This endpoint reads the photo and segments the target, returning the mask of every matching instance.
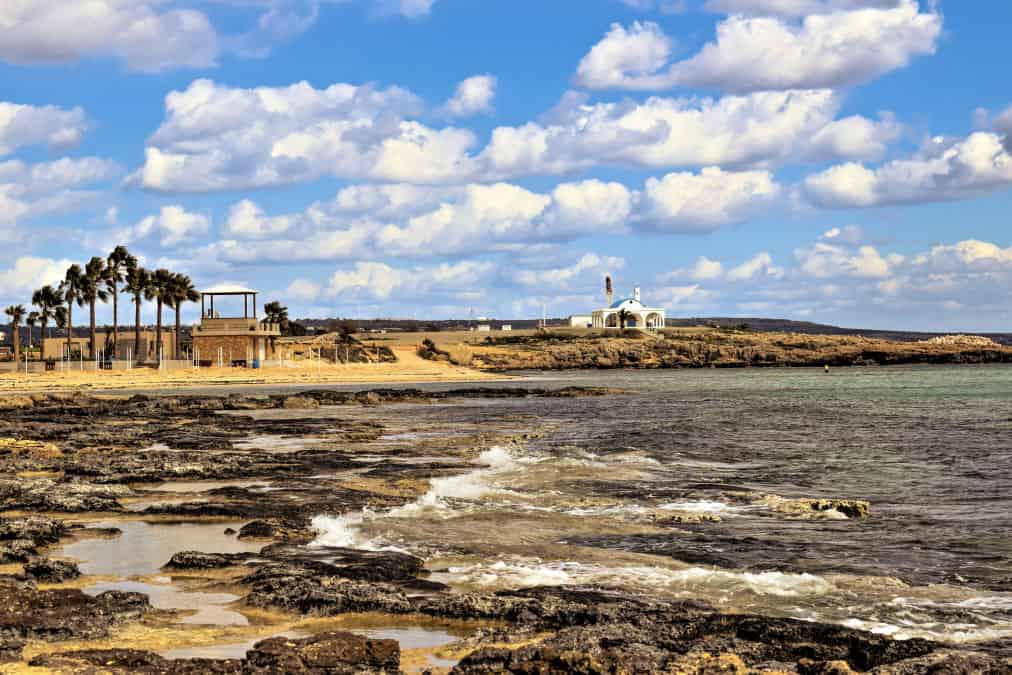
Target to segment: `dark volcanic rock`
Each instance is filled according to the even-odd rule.
[[[258,643],[247,654],[243,671],[250,673],[334,674],[398,673],[400,663],[400,650],[398,642],[394,640],[370,639],[347,632],[324,633],[300,640],[273,638]]]
[[[0,480],[0,507],[7,510],[18,509],[58,512],[116,511],[123,510],[116,497],[124,491],[118,491],[102,486],[71,482],[57,482],[49,480]]]
[[[287,564],[269,564],[260,568],[242,580],[252,589],[245,599],[246,605],[263,608],[277,608],[300,613],[327,616],[356,612],[381,612],[400,614],[412,612],[412,606],[404,592],[394,586],[380,583],[354,581],[334,576],[326,576],[308,566],[298,566]]]
[[[375,551],[330,547],[308,549],[280,544],[266,547],[260,552],[263,556],[282,561],[292,565],[309,567],[321,574],[354,580],[396,583],[414,581],[422,572],[424,560],[415,556],[395,551]]]
[[[897,641],[839,627],[750,616],[725,616],[721,615],[645,617],[633,622],[596,625],[565,629],[540,644],[514,650],[483,649],[469,655],[458,664],[454,673],[504,673],[566,672],[573,673],[656,672],[684,672],[676,668],[683,655],[693,652],[716,654],[733,654],[745,664],[753,666],[765,663],[792,663],[800,660],[841,661],[860,671],[923,656],[931,652],[936,646],[923,640]]]
[[[24,562],[33,556],[37,554],[37,550],[33,542],[24,539],[8,540],[0,542],[0,564]]]
[[[0,580],[0,635],[23,639],[54,641],[101,638],[106,636],[111,625],[126,620],[138,619],[151,607],[143,594],[108,591],[93,598],[78,589],[39,591],[22,583]]]
[[[215,553],[206,553],[194,551],[185,551],[174,554],[162,569],[172,570],[214,569],[228,567],[246,562],[252,556],[242,553],[229,554]]]
[[[81,573],[76,564],[69,562],[44,558],[33,558],[24,563],[24,574],[35,581],[45,583],[58,583],[79,577]]]
[[[17,540],[28,540],[38,546],[56,543],[67,531],[62,521],[40,516],[29,516],[20,518],[0,518],[0,541]]]
[[[151,652],[128,649],[110,649],[106,650],[82,650],[49,655],[41,655],[34,658],[29,662],[30,666],[47,668],[57,672],[82,673],[139,673],[165,675],[240,675],[243,671],[241,661],[235,660],[188,659],[170,660]]]

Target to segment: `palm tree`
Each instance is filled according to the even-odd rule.
[[[81,289],[83,302],[87,303],[90,309],[89,336],[89,357],[93,359],[97,356],[96,343],[96,306],[98,301],[107,302],[109,297],[106,287],[107,270],[104,258],[95,256],[86,265]]]
[[[5,313],[11,320],[11,327],[13,347],[13,351],[15,364],[20,360],[20,325],[26,313],[26,308],[22,305],[13,305],[5,308]]]
[[[34,292],[31,299],[32,304],[36,307],[36,312],[41,328],[41,346],[40,357],[43,362],[46,358],[46,334],[48,325],[50,320],[55,320],[57,308],[61,306],[61,299],[58,291],[48,284]]]
[[[84,273],[79,265],[73,264],[68,268],[63,281],[59,284],[58,294],[65,307],[64,325],[66,329],[67,354],[69,359],[72,353],[73,323],[73,304],[77,303],[81,307],[84,303],[82,292],[82,288],[84,284]]]
[[[139,361],[141,348],[141,310],[143,301],[147,296],[151,281],[151,274],[145,269],[136,265],[136,259],[132,259],[128,265],[125,277],[125,285],[123,290],[132,295],[135,309],[134,331],[135,335],[134,348],[134,359]]]
[[[264,322],[279,325],[282,335],[288,335],[290,322],[288,314],[288,308],[282,305],[277,301],[273,301],[264,305],[264,311],[265,315]]]
[[[628,323],[633,317],[632,313],[625,309],[621,309],[618,313],[618,318],[620,329],[624,331]]]
[[[29,329],[28,336],[28,342],[29,354],[32,350],[34,331],[34,327],[39,323],[40,319],[38,312],[32,311],[27,316],[25,322]]]
[[[181,360],[181,306],[186,302],[196,302],[200,300],[200,295],[196,290],[191,279],[183,274],[174,274],[169,285],[169,306],[175,308],[175,360]]]
[[[106,281],[107,289],[113,299],[113,327],[112,325],[114,355],[119,349],[118,297],[120,290],[119,285],[125,281],[126,275],[131,268],[136,267],[136,258],[123,246],[116,246],[108,256],[106,269],[107,269]]]
[[[155,339],[156,353],[160,363],[162,356],[162,336],[163,318],[162,313],[164,304],[172,305],[172,287],[174,274],[166,269],[160,268],[151,275],[151,282],[145,294],[147,300],[156,302],[156,335]]]

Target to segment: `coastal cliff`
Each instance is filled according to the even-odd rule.
[[[523,336],[490,336],[462,351],[431,341],[418,350],[422,356],[434,359],[450,359],[485,370],[540,370],[632,368],[773,367],[869,366],[874,365],[1012,363],[1012,348],[975,336],[952,336],[920,342],[903,342],[857,336],[831,336],[752,332],[747,330],[701,328],[689,330],[669,330],[659,335],[626,330],[623,334],[555,331]]]

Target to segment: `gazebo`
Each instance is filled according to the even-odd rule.
[[[258,367],[274,356],[276,338],[281,336],[280,325],[258,321],[257,316],[257,291],[238,287],[217,287],[201,292],[201,323],[193,328],[193,347],[195,360],[202,365],[230,365]],[[242,315],[238,316],[237,309],[231,310],[235,315],[221,314],[222,299],[243,297]]]

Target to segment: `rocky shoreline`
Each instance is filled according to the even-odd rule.
[[[668,331],[661,335],[632,331],[616,334],[583,335],[559,331],[530,336],[506,337],[489,337],[477,344],[469,345],[469,361],[458,365],[471,365],[487,371],[554,370],[633,368],[656,369],[663,368],[824,367],[870,366],[883,365],[1012,363],[1012,348],[985,340],[960,339],[902,342],[856,336],[827,336],[756,332],[726,329],[702,329],[694,331]],[[451,360],[451,354],[433,341],[419,349],[419,355],[432,360]]]
[[[743,613],[724,613],[701,601],[664,602],[623,589],[598,586],[534,586],[494,592],[457,592],[433,578],[423,559],[407,553],[336,546],[306,547],[317,536],[311,520],[318,515],[401,507],[414,501],[430,479],[459,475],[461,463],[435,458],[399,463],[396,449],[376,445],[388,430],[382,423],[353,412],[397,403],[418,406],[454,401],[508,400],[512,398],[601,396],[615,393],[605,388],[546,390],[512,387],[462,389],[435,393],[408,389],[359,392],[312,391],[289,395],[95,397],[82,394],[5,397],[0,420],[0,670],[32,672],[265,673],[390,673],[402,670],[404,654],[397,641],[328,628],[300,637],[278,635],[254,642],[241,658],[167,658],[143,643],[120,638],[135,626],[154,631],[179,621],[179,613],[156,608],[145,593],[114,590],[87,593],[88,574],[55,553],[60,545],[91,536],[118,537],[117,529],[96,530],[95,523],[178,522],[217,524],[240,522],[226,536],[252,544],[248,553],[192,551],[182,539],[157,574],[235,594],[235,608],[269,627],[307,619],[334,620],[353,615],[389,617],[389,621],[458,621],[473,627],[454,648],[452,664],[432,672],[477,673],[733,673],[778,672],[813,674],[1011,673],[1012,661],[998,655],[965,651],[922,639],[898,640],[845,627]],[[799,500],[776,505],[788,513],[833,511],[854,519],[868,517],[867,503]],[[494,437],[464,438],[455,451],[472,458],[491,442],[506,444],[526,441],[524,434],[500,433]],[[250,483],[222,485],[196,494],[185,483],[200,481],[251,481],[272,479],[270,490]],[[289,450],[258,439],[312,438],[312,445]],[[151,488],[167,481],[181,486],[173,500],[152,497]],[[355,480],[321,482],[318,477],[355,469]],[[314,415],[322,406],[341,414]],[[445,447],[447,440],[415,441]]]

